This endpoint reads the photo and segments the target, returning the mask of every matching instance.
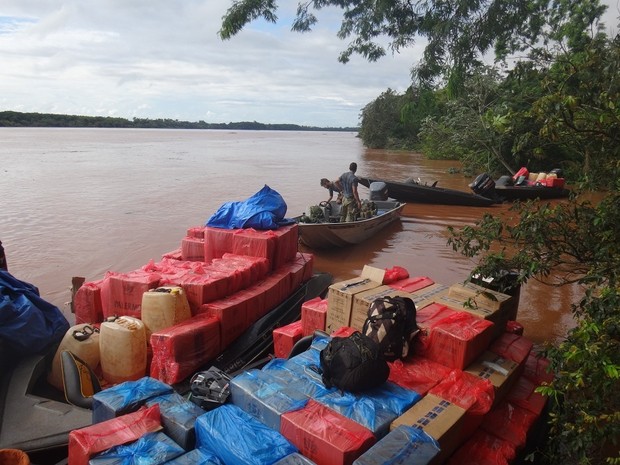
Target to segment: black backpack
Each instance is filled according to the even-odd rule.
[[[416,306],[411,298],[399,296],[391,297],[376,298],[369,306],[368,315],[363,327],[362,333],[377,342],[385,359],[389,361],[405,358],[410,354],[413,339],[419,330],[416,321]]]
[[[321,374],[323,382],[327,388],[336,387],[347,392],[359,392],[382,385],[389,378],[389,367],[381,352],[377,343],[358,331],[347,337],[333,337],[320,353]]]

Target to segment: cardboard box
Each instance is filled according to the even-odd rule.
[[[410,293],[417,309],[422,308],[434,302],[440,297],[448,294],[449,287],[445,285],[436,283],[429,286],[423,288],[417,291]]]
[[[473,308],[467,304],[467,299],[449,297],[447,293],[436,298],[435,303],[447,306],[455,310],[469,313],[481,319],[491,321],[494,325],[491,339],[494,340],[501,336],[505,331],[506,326],[509,320],[509,315],[505,312],[501,310],[494,310],[479,306],[480,307]]]
[[[490,344],[494,329],[492,322],[477,317],[466,312],[459,312],[437,303],[433,303],[417,312],[419,328],[422,330],[415,343],[415,352],[436,362],[451,368],[463,369],[479,357]]]
[[[479,358],[467,367],[465,371],[481,378],[489,380],[494,385],[495,394],[494,405],[496,405],[505,398],[508,393],[512,388],[519,377],[519,364],[489,351],[485,351]]]
[[[354,295],[350,320],[350,326],[353,328],[361,331],[368,316],[368,311],[371,304],[375,299],[391,296],[391,297],[400,296],[412,298],[411,294],[407,292],[395,289],[387,285],[382,285],[373,289],[358,293]]]
[[[462,284],[458,283],[450,286],[448,296],[453,298],[471,302],[474,308],[480,307],[491,310],[500,310],[505,308],[511,304],[513,298],[509,295],[494,291],[479,285],[472,283]]]
[[[392,422],[390,430],[394,430],[400,425],[407,425],[416,427],[422,429],[439,443],[441,451],[431,463],[435,465],[442,463],[458,448],[462,441],[463,435],[461,430],[465,413],[464,409],[452,403],[432,394],[428,394],[402,415]]]
[[[383,279],[384,271],[367,265],[364,268],[360,277],[339,282],[331,285],[328,291],[328,308],[326,322],[326,332],[331,333],[343,326],[349,326],[353,302],[353,298],[355,294],[375,288],[381,285]]]

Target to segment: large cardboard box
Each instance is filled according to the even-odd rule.
[[[464,311],[482,319],[490,321],[494,324],[493,331],[491,339],[494,340],[499,337],[505,332],[506,326],[509,320],[509,313],[501,309],[493,309],[480,305],[473,307],[469,304],[472,303],[466,299],[458,297],[451,297],[446,293],[439,296],[435,299],[435,303],[447,306],[458,311]]]
[[[354,295],[377,287],[382,285],[384,271],[367,265],[364,268],[360,277],[339,282],[331,285],[328,291],[328,308],[326,322],[326,332],[331,333],[343,326],[350,326],[350,321]]]
[[[492,310],[501,310],[511,306],[514,299],[512,296],[492,290],[482,286],[470,282],[465,284],[459,283],[450,286],[448,295],[453,298],[460,299],[471,302],[474,308],[481,307]]]
[[[374,300],[379,298],[400,296],[405,297],[412,298],[411,294],[407,292],[395,289],[387,285],[382,285],[373,289],[358,293],[354,295],[350,320],[350,326],[353,328],[361,331],[368,316],[368,311],[371,304]]]
[[[439,443],[441,451],[430,464],[437,465],[443,463],[458,447],[462,441],[463,435],[462,430],[463,420],[466,410],[450,402],[432,394],[428,394],[402,415],[392,422],[389,430],[394,430],[400,425],[407,425],[416,427],[422,429]]]
[[[466,312],[460,312],[438,303],[434,303],[417,311],[417,320],[421,331],[415,342],[415,349],[416,353],[436,362],[451,368],[463,369],[479,357],[490,344],[494,328],[492,322],[477,317]]]
[[[495,394],[494,405],[496,405],[505,398],[508,393],[512,388],[519,377],[519,364],[511,360],[502,357],[490,351],[485,351],[479,358],[468,366],[465,371],[481,378],[489,380],[494,385]]]

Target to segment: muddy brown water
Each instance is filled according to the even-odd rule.
[[[307,132],[17,128],[0,128],[0,168],[2,212],[0,240],[5,248],[10,272],[15,276],[38,286],[43,297],[61,308],[71,321],[69,309],[71,278],[78,275],[90,280],[101,279],[107,271],[124,272],[134,270],[178,247],[188,228],[202,225],[224,202],[245,200],[267,184],[281,194],[288,206],[287,216],[297,216],[329,195],[318,183],[323,176],[334,180],[355,160],[360,175],[399,180],[409,178],[467,191],[472,179],[453,172],[461,167],[454,161],[428,161],[420,154],[365,149],[353,133]],[[314,251],[315,269],[332,273],[336,281],[358,276],[365,264],[385,268],[404,266],[412,276],[427,276],[447,286],[465,279],[474,263],[453,251],[447,244],[449,226],[472,225],[486,212],[511,216],[505,204],[486,208],[407,204],[401,219],[364,244],[337,250]],[[570,305],[583,294],[578,286],[552,288],[533,281],[522,288],[518,318],[527,336],[537,344],[561,339],[572,324]],[[369,190],[359,187],[362,198]]]

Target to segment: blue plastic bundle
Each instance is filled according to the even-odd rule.
[[[138,440],[134,442],[113,447],[97,455],[89,460],[89,465],[130,465],[139,464],[160,465],[180,456],[186,452],[182,448],[171,439],[161,432],[155,432],[153,433],[147,433]]]
[[[353,462],[353,465],[428,465],[440,451],[439,446],[435,439],[422,430],[414,427],[404,425],[400,425],[379,441],[361,456]]]
[[[251,228],[259,230],[272,230],[286,224],[290,224],[294,221],[284,219],[287,209],[287,204],[279,193],[265,185],[261,190],[244,201],[236,202],[228,202],[222,205],[211,217],[206,223],[206,226],[224,229],[236,229]]]
[[[295,385],[280,383],[277,378],[272,376],[267,372],[256,369],[252,369],[244,372],[233,378],[230,383],[231,395],[231,403],[250,413],[255,418],[276,431],[280,431],[280,421],[281,415],[287,412],[303,408],[308,400],[308,396],[296,389]]]
[[[166,463],[166,465],[224,465],[219,459],[216,455],[209,451],[202,449],[194,449]]]
[[[297,448],[279,433],[264,425],[253,417],[236,406],[231,404],[225,404],[206,413],[198,418],[195,425],[197,447],[213,451],[225,464],[264,465],[271,465],[286,456],[298,452]]]
[[[94,394],[93,399],[93,423],[98,423],[132,411],[136,410],[148,400],[154,397],[173,392],[173,388],[169,385],[151,377],[146,376],[135,381],[127,381],[103,390]]]
[[[39,291],[34,285],[20,280],[11,275],[8,271],[0,270],[0,338],[18,353],[23,355],[40,353],[51,347],[62,339],[70,326],[60,309],[40,297]]]
[[[159,404],[161,415],[161,420],[164,427],[164,432],[178,444],[186,450],[194,449],[195,445],[195,429],[194,427],[196,419],[206,412],[197,405],[176,392],[169,393],[153,397],[146,401],[146,405],[150,407],[155,404]]]

